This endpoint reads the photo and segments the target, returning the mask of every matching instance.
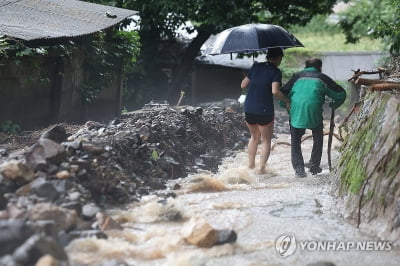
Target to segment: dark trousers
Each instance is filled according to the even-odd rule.
[[[304,172],[304,161],[301,149],[301,138],[305,133],[305,129],[301,128],[295,128],[290,125],[291,139],[291,159],[293,168],[296,172]],[[310,161],[310,168],[319,167],[320,165],[322,153],[323,145],[323,125],[321,122],[321,125],[317,127],[312,129],[313,143],[312,151]]]

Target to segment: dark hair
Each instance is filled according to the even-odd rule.
[[[283,52],[281,48],[277,47],[273,48],[269,48],[267,54],[267,59],[280,57],[281,55],[283,58]]]
[[[321,71],[322,66],[322,62],[321,59],[317,58],[310,58],[305,61],[305,67],[307,68],[312,67],[316,68]]]

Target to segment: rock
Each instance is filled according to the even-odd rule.
[[[49,139],[40,139],[37,144],[42,146],[44,149],[44,157],[47,161],[52,162],[56,164],[58,164],[66,158],[66,152],[64,147],[58,143],[53,141]]]
[[[110,217],[105,214],[106,213],[98,212],[96,215],[97,222],[99,227],[101,231],[114,230],[122,230],[123,228],[120,224]]]
[[[47,163],[50,162],[55,164],[59,164],[66,158],[67,154],[65,148],[60,144],[50,139],[43,138],[45,139],[39,139],[37,143],[32,146],[25,156],[25,159],[29,167],[34,170],[43,170],[47,168]]]
[[[310,263],[306,265],[308,266],[335,266],[335,264],[331,262],[327,261],[318,261],[320,262]]]
[[[35,266],[58,266],[60,265],[60,261],[53,257],[54,256],[48,255],[44,255],[36,262]]]
[[[41,234],[52,237],[56,237],[57,235],[57,229],[55,225],[54,221],[48,220],[40,220],[38,221],[27,221],[27,224],[34,230],[36,234]]]
[[[207,221],[202,218],[193,218],[184,224],[181,232],[183,237],[188,243],[201,247],[210,247],[216,244],[218,240],[218,236],[217,231],[213,228],[211,226]]]
[[[92,143],[82,143],[82,149],[94,155],[98,155],[103,153],[104,152],[104,148],[103,145]]]
[[[20,196],[29,195],[27,194],[31,193],[32,186],[32,182],[27,184],[26,184],[18,188],[15,193],[16,193],[16,195]]]
[[[149,128],[145,125],[143,125],[143,126],[139,128],[138,132],[142,140],[145,141],[151,136],[151,132]]]
[[[18,206],[15,204],[9,204],[7,208],[8,217],[11,219],[16,219],[25,218],[26,216],[26,212],[22,207]]]
[[[0,257],[0,265],[11,266],[22,266],[16,262],[11,255],[5,255],[7,256]]]
[[[33,170],[28,167],[28,166],[21,162],[16,160],[10,160],[0,165],[0,172],[4,177],[12,180],[19,183],[24,184],[34,180],[35,176]]]
[[[8,201],[1,192],[0,197],[0,210],[2,210],[6,209]]]
[[[78,201],[71,201],[64,203],[59,206],[66,209],[75,210],[78,215],[81,215],[82,211],[82,204]]]
[[[72,156],[75,151],[81,148],[81,141],[77,140],[76,141],[72,141],[64,142],[62,144],[65,148],[69,156]]]
[[[33,235],[24,242],[24,244],[19,247],[14,251],[13,256],[14,260],[18,263],[25,265],[31,265],[36,263],[42,256],[46,255],[50,255],[55,258],[62,261],[67,261],[68,259],[67,255],[62,246],[52,238],[41,235]]]
[[[4,195],[7,193],[13,193],[18,188],[18,184],[12,180],[8,178],[5,178],[0,172],[0,195]]]
[[[223,244],[235,242],[237,239],[237,235],[235,231],[233,230],[227,229],[223,229],[225,230],[218,230],[217,233],[217,240],[215,244],[216,245],[221,245]]]
[[[66,179],[70,177],[71,177],[71,173],[67,170],[63,170],[56,173],[56,178],[61,179]]]
[[[67,233],[63,231],[58,232],[58,234],[57,238],[59,243],[64,246],[67,246],[72,240],[80,238],[92,238],[94,237],[100,239],[107,239],[108,237],[105,233],[99,230],[74,230]]]
[[[11,219],[9,220],[0,220],[0,257],[11,253],[18,247],[28,238],[33,234],[33,230],[28,226],[24,220],[20,219]]]
[[[68,195],[70,200],[72,201],[76,201],[80,199],[82,195],[80,192],[74,191],[75,192],[70,192]]]
[[[7,148],[4,148],[0,146],[0,157],[4,156],[4,157],[8,155],[8,153]]]
[[[95,218],[96,214],[102,210],[98,206],[92,203],[91,203],[84,205],[82,209],[82,217],[87,220],[91,220],[91,219]]]
[[[93,129],[97,129],[96,130],[100,128],[107,127],[107,126],[101,123],[94,121],[87,121],[85,124],[85,125],[89,130]]]
[[[51,183],[60,194],[65,194],[71,189],[75,186],[72,180],[67,179],[58,180],[60,179],[47,179],[47,182]]]
[[[82,238],[95,237],[99,239],[107,239],[108,237],[106,234],[98,230],[83,230],[79,231],[72,231],[68,234],[73,238],[71,239]]]
[[[40,145],[35,144],[35,145],[31,147],[30,151],[26,154],[25,158],[29,167],[35,171],[40,170],[45,170],[47,167],[47,162],[44,153],[44,148]]]
[[[46,198],[50,201],[54,201],[58,199],[60,195],[59,193],[53,185],[42,178],[37,178],[39,179],[34,180],[31,185],[31,191],[37,195],[37,196]]]
[[[46,138],[58,143],[63,143],[61,142],[66,141],[68,136],[67,137],[66,129],[63,127],[59,125],[56,125],[46,132],[42,134],[41,138]]]
[[[55,223],[57,230],[67,230],[71,229],[75,227],[78,221],[77,213],[73,210],[65,209],[49,203],[38,203],[30,210],[29,217],[32,220],[51,220]]]
[[[201,218],[193,218],[186,222],[183,226],[181,233],[183,237],[188,243],[201,247],[211,247],[215,245],[220,245],[237,241],[237,235],[235,231],[228,229],[218,230],[213,228],[205,219]]]

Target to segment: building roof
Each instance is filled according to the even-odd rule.
[[[91,34],[102,30],[108,28],[137,13],[136,11],[74,0],[0,0],[0,37],[3,35],[10,37],[27,41],[76,37]]]

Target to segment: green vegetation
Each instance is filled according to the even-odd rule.
[[[307,57],[316,56],[323,52],[340,52],[363,51],[380,51],[384,49],[384,47],[381,39],[374,39],[370,37],[364,37],[359,39],[359,42],[355,43],[349,43],[346,41],[346,37],[339,25],[329,21],[328,15],[315,15],[305,26],[297,25],[291,26],[288,30],[292,33],[303,43],[304,47],[286,49],[285,56],[280,67],[283,73],[283,80],[285,81],[298,71],[304,67],[303,62]],[[348,83],[343,83],[342,86],[346,88],[348,87]]]
[[[48,84],[50,80],[47,73],[41,73],[42,69],[40,65],[41,61],[37,57],[44,56],[55,56],[63,58],[65,60],[70,60],[75,56],[83,55],[83,66],[86,72],[84,84],[79,88],[84,102],[90,102],[96,97],[101,90],[108,86],[113,79],[115,72],[121,70],[125,73],[135,68],[137,56],[140,50],[139,37],[136,31],[127,32],[115,30],[107,32],[99,32],[88,37],[83,45],[78,45],[72,41],[68,43],[49,46],[29,47],[23,42],[0,37],[0,65],[11,59],[17,66],[23,61],[31,67],[38,70],[38,74],[33,77],[29,76],[25,76],[21,77],[23,83],[32,81],[38,79],[44,84]]]
[[[132,73],[128,81],[128,86],[133,86],[134,90],[143,92],[144,101],[151,99],[166,99],[174,102],[182,89],[190,95],[190,79],[193,62],[203,44],[210,36],[230,27],[250,23],[266,23],[277,24],[285,27],[296,24],[305,25],[314,15],[329,13],[336,0],[322,0],[318,1],[308,0],[299,1],[289,0],[282,4],[282,0],[271,0],[267,1],[251,0],[232,1],[218,0],[156,0],[152,1],[144,0],[131,1],[99,0],[89,0],[91,1],[139,11],[140,17],[140,24],[139,33],[142,47],[139,59],[141,70]],[[193,26],[184,27],[188,33],[197,32],[197,36],[183,47],[175,31],[189,20]],[[180,48],[184,52],[177,54],[176,48]]]
[[[399,23],[400,15],[400,0],[352,0],[348,9],[340,13],[340,19],[339,23],[341,28],[345,34],[347,42],[352,43],[358,43],[362,37],[370,36],[372,38],[381,38],[385,44],[386,50],[390,51],[393,55],[398,55],[400,51],[400,27]]]
[[[156,161],[159,159],[159,155],[157,151],[158,150],[153,150],[151,154],[151,160]]]
[[[330,21],[328,15],[317,15],[309,22],[304,26],[292,26],[290,30],[303,44],[306,48],[300,48],[288,49],[291,50],[306,50],[310,52],[349,51],[379,51],[384,48],[381,39],[375,39],[365,33],[365,37],[360,37],[356,43],[349,43],[346,38],[346,36],[342,31],[339,24],[336,24]]]
[[[140,50],[139,45],[139,37],[136,31],[127,32],[121,31],[117,31],[113,32],[99,32],[87,43],[81,47],[83,55],[85,55],[83,64],[87,74],[85,82],[81,87],[81,92],[84,101],[89,102],[96,98],[100,91],[109,86],[114,77],[115,71],[121,68],[125,73],[135,68],[136,58]]]
[[[334,52],[338,51],[342,52],[357,51],[381,51],[383,48],[381,41],[378,39],[372,39],[367,37],[361,38],[358,43],[346,43],[345,35],[341,33],[332,34],[326,33],[298,33],[300,34],[293,33],[303,44],[306,50],[317,52]],[[295,49],[301,49],[300,47]]]
[[[379,108],[375,109],[373,113],[360,122],[358,130],[348,135],[341,147],[342,156],[338,164],[340,167],[344,167],[341,173],[341,193],[348,190],[354,193],[358,193],[367,177],[366,174],[366,166],[364,160],[373,149],[374,144],[381,131],[381,126],[379,123],[380,119],[384,113],[386,104],[385,104],[390,96],[382,98]],[[373,101],[372,97],[365,100],[366,101]],[[368,103],[372,105],[372,102]]]
[[[19,125],[12,122],[12,120],[6,120],[0,123],[0,132],[4,132],[4,133],[17,135],[18,134],[21,132],[21,129]]]

